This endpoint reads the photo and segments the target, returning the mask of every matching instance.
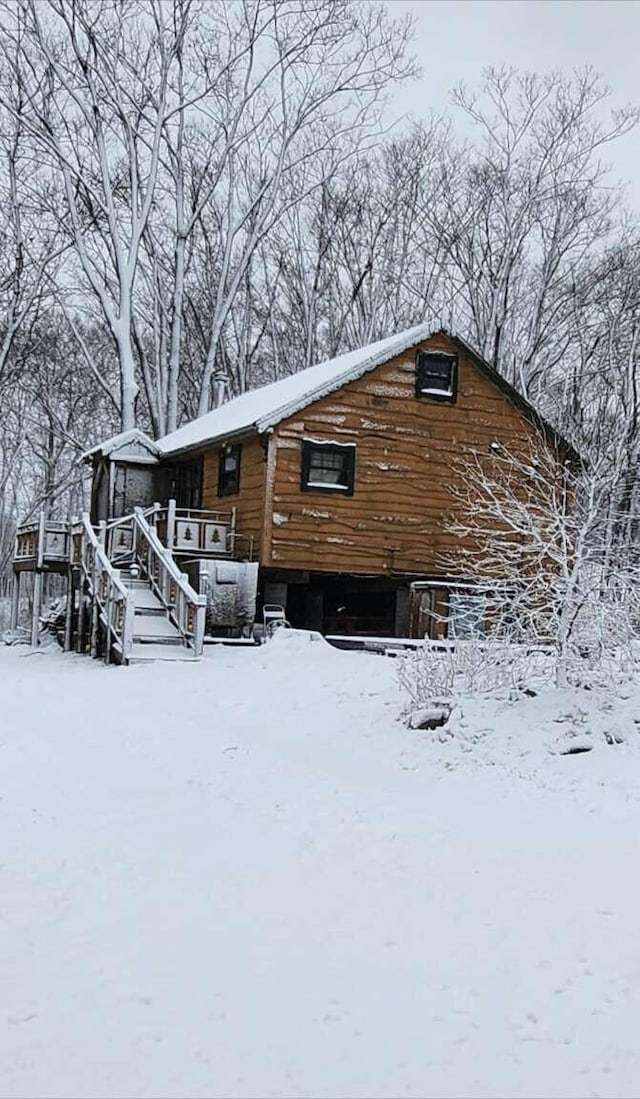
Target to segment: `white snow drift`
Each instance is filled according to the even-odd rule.
[[[292,633],[256,650],[213,648],[201,664],[115,669],[75,657],[13,649],[0,650],[2,888],[0,1093],[4,1096],[634,1096],[640,1079],[640,894],[636,882],[640,797],[637,692],[617,698],[553,691],[514,704],[494,699],[458,705],[453,732],[409,730],[401,721],[393,660],[334,651],[322,642]],[[563,736],[595,747],[587,754],[561,755]],[[612,728],[623,743],[606,744]]]

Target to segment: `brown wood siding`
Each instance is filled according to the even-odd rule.
[[[256,434],[232,440],[234,444],[238,443],[242,445],[239,493],[218,497],[218,478],[220,446],[209,448],[204,453],[203,486],[203,498],[202,507],[207,510],[225,511],[236,507],[236,529],[240,538],[238,542],[238,556],[244,556],[249,546],[253,547],[252,557],[255,561],[259,558],[263,521],[264,491],[266,462],[263,444]]]
[[[519,448],[535,435],[534,427],[497,387],[445,336],[439,334],[418,346],[458,353],[458,397],[455,404],[415,397],[415,347],[282,422],[271,437],[269,446],[275,449],[271,539],[265,538],[262,564],[275,567],[361,574],[403,572],[424,575],[443,573],[448,558],[455,571],[455,551],[461,544],[443,529],[442,518],[454,506],[450,491],[454,465],[465,446],[489,450],[494,439],[511,448]],[[303,492],[300,488],[302,442],[303,438],[357,444],[354,495],[349,497],[323,492]]]

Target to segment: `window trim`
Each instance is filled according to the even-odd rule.
[[[458,372],[458,354],[438,350],[418,349],[416,354],[415,373],[415,396],[422,400],[428,400],[453,404],[457,402]],[[450,368],[450,390],[432,390],[421,385],[421,371],[429,359],[448,363]]]
[[[242,444],[231,444],[226,446],[221,446],[219,451],[218,468],[218,486],[217,493],[218,497],[230,496],[239,494],[240,490],[241,464],[241,460]],[[235,479],[230,486],[225,483],[226,472],[224,468],[225,458],[232,454],[236,461]]]
[[[356,443],[342,443],[332,440],[302,439],[301,466],[301,492],[323,493],[341,496],[353,496],[355,484],[355,469]],[[335,484],[328,482],[313,482],[309,480],[313,450],[322,450],[326,453],[340,454],[346,461],[347,485]]]

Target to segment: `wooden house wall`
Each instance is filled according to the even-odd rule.
[[[208,510],[226,511],[236,507],[236,529],[241,538],[238,544],[238,556],[244,556],[250,540],[253,547],[252,560],[259,559],[263,520],[265,472],[265,448],[260,438],[256,434],[231,440],[234,444],[240,443],[242,447],[241,456],[239,493],[218,497],[218,480],[220,445],[204,451],[202,508]]]
[[[415,347],[280,423],[270,438],[266,500],[267,516],[272,512],[272,525],[266,522],[260,563],[277,568],[386,574],[401,572],[425,575],[446,573],[448,559],[455,573],[455,553],[461,543],[444,529],[442,519],[454,504],[450,492],[455,464],[464,447],[486,448],[488,460],[494,440],[513,450],[524,446],[536,430],[502,392],[445,335],[437,335],[418,346],[458,353],[458,398],[454,404],[415,397]],[[357,444],[354,496],[301,491],[301,445],[305,438]]]

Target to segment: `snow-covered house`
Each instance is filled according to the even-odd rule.
[[[232,399],[154,443],[138,431],[124,433],[92,449],[86,457],[93,463],[92,530],[103,528],[104,555],[115,568],[136,556],[142,573],[174,622],[177,590],[188,574],[191,597],[183,599],[183,640],[205,630],[194,593],[209,602],[208,631],[247,630],[266,604],[281,604],[291,624],[333,634],[392,636],[440,636],[443,617],[473,623],[473,599],[455,561],[460,545],[443,520],[451,507],[457,460],[465,447],[489,451],[496,443],[513,448],[544,431],[562,461],[571,448],[501,376],[460,338],[422,325]],[[24,568],[35,543],[25,543]]]
[[[496,439],[506,445],[541,428],[541,420],[532,407],[460,338],[421,326],[285,378],[231,400],[158,441],[160,468],[169,476],[178,508],[235,509],[236,529],[242,537],[239,553],[259,563],[259,593],[264,602],[284,605],[290,623],[332,633],[367,633],[404,636],[424,634],[425,627],[439,628],[429,611],[436,603],[442,609],[455,585],[455,542],[443,527],[443,516],[450,507],[454,460],[465,446],[489,448]],[[567,445],[554,436],[562,451]]]

